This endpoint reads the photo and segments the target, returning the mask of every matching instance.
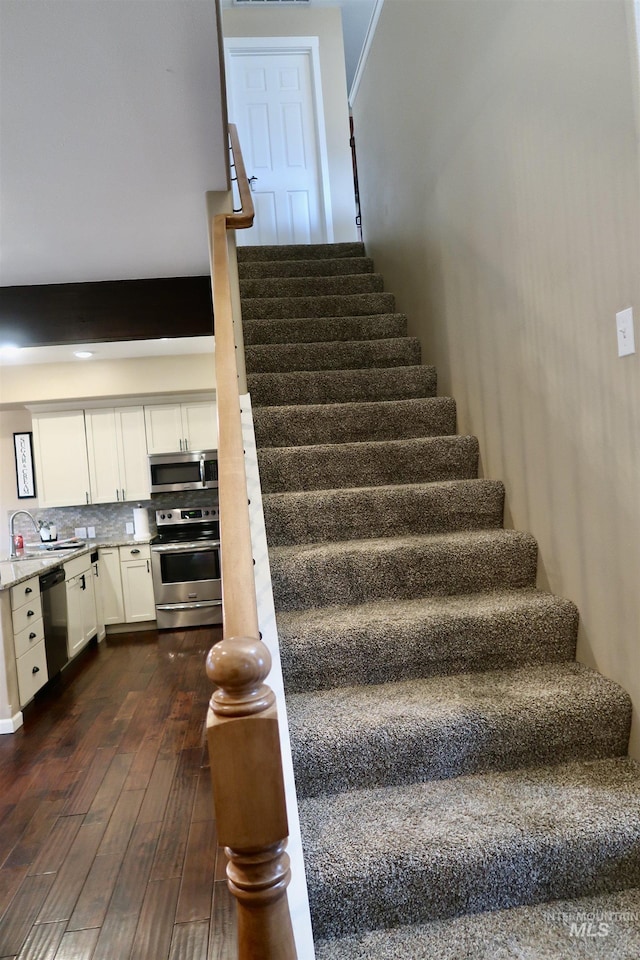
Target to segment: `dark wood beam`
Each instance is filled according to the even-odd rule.
[[[208,276],[0,287],[0,343],[10,343],[20,346],[47,346],[56,344],[151,339],[162,337],[204,336],[213,334],[213,320],[210,280]]]

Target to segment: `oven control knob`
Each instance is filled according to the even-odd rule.
[[[204,511],[204,516],[208,516],[209,515],[209,511],[207,510]]]
[[[168,513],[167,516],[168,519],[171,519],[172,517],[172,513]]]
[[[161,514],[160,515],[160,519],[164,520],[165,518],[165,514],[163,513]]]

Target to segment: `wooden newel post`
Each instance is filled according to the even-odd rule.
[[[295,960],[296,954],[286,892],[290,877],[289,858],[285,850],[288,831],[277,716],[274,692],[264,683],[271,664],[270,652],[260,639],[230,637],[213,646],[207,657],[207,675],[218,686],[211,698],[207,721],[207,732],[218,835],[230,860],[227,871],[229,889],[237,897],[239,960]]]

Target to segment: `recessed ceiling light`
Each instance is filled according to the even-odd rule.
[[[17,345],[9,344],[0,345],[0,353],[4,356],[13,356],[17,354],[20,349]]]
[[[77,351],[73,353],[75,357],[83,359],[89,358],[93,356],[93,352],[87,351]]]

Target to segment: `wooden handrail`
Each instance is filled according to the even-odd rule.
[[[288,830],[275,694],[265,682],[271,666],[271,656],[259,633],[235,343],[227,231],[251,227],[254,217],[253,204],[235,126],[230,124],[229,134],[242,210],[212,217],[212,283],[216,341],[215,360],[218,419],[218,457],[223,615],[223,640],[210,649],[207,659],[207,674],[217,687],[211,698],[207,718],[207,735],[219,842],[226,847],[228,886],[237,899],[239,960],[295,960],[296,953],[286,892],[290,877],[289,858],[285,850]]]

